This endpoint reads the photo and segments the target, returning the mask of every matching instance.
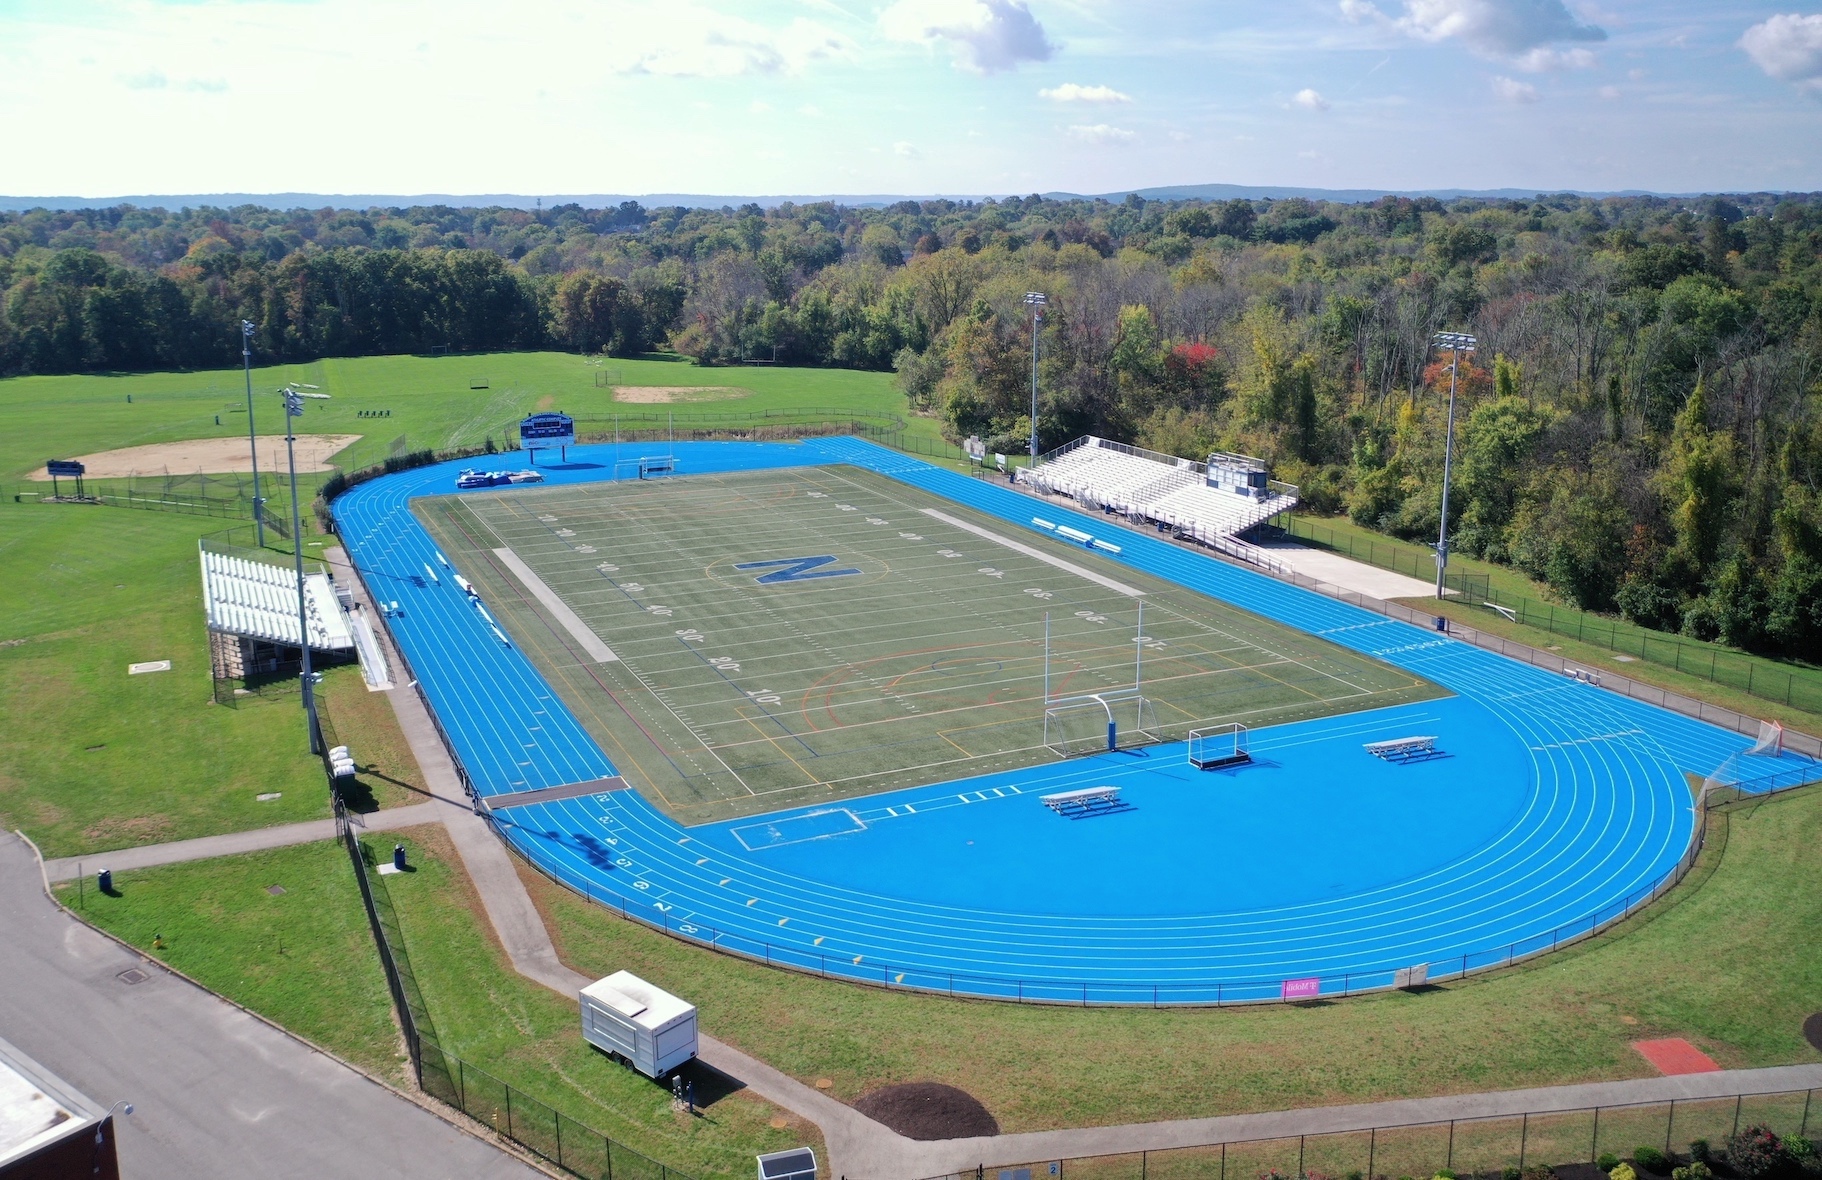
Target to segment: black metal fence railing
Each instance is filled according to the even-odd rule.
[[[1441,1173],[1490,1177],[1523,1173],[1527,1167],[1593,1163],[1606,1153],[1625,1160],[1645,1148],[1660,1151],[1678,1165],[1698,1156],[1724,1159],[1726,1142],[1744,1129],[1762,1125],[1783,1138],[1807,1136],[1815,1090],[1794,1090],[1616,1105],[1533,1111],[1421,1123],[1374,1126],[1324,1133],[1188,1145],[1168,1149],[976,1166],[924,1180],[977,1180],[991,1174],[1091,1178],[1097,1180],[1252,1180],[1256,1177],[1381,1176],[1431,1176]]]
[[[1559,606],[1492,588],[1487,575],[1450,574],[1447,582],[1470,606],[1500,609],[1511,621],[1582,642],[1744,692],[1755,697],[1822,715],[1822,670],[1782,666],[1770,660],[1630,623],[1618,618]],[[1297,516],[1290,527],[1291,535],[1315,542],[1369,564],[1428,579],[1434,579],[1433,553],[1372,538],[1357,538]]]
[[[456,1109],[554,1165],[586,1180],[693,1180],[690,1176],[620,1143],[494,1075],[446,1051],[439,1042],[406,948],[402,927],[383,879],[373,871],[381,854],[359,836],[359,816],[344,807],[328,764],[327,750],[338,744],[333,722],[319,706],[319,730],[326,774],[330,774],[331,792],[338,836],[348,853],[410,1061],[413,1077],[422,1092]]]

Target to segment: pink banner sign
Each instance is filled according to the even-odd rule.
[[[1282,981],[1281,999],[1286,1000],[1317,998],[1320,993],[1320,979],[1314,977]]]

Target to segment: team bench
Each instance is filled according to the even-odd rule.
[[[1411,736],[1376,742],[1366,743],[1364,747],[1368,753],[1387,761],[1400,763],[1425,760],[1430,758],[1442,756],[1442,752],[1435,748],[1436,736]]]
[[[1116,786],[1100,786],[1040,796],[1040,801],[1055,813],[1071,819],[1113,811],[1124,810],[1127,806],[1120,798],[1120,788]]]

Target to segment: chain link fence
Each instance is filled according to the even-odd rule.
[[[1679,1165],[1699,1154],[1722,1158],[1726,1141],[1744,1129],[1763,1125],[1783,1138],[1807,1136],[1815,1091],[1795,1090],[1631,1104],[1534,1111],[1424,1123],[1368,1127],[1318,1134],[1222,1142],[1165,1149],[977,1167],[924,1180],[1028,1180],[1032,1177],[1077,1178],[1081,1180],[1326,1180],[1331,1177],[1365,1180],[1446,1174],[1489,1178],[1528,1174],[1527,1169],[1591,1164],[1607,1153],[1626,1160],[1647,1147]]]
[[[1469,606],[1497,609],[1511,621],[1610,650],[1629,659],[1644,661],[1805,711],[1822,714],[1822,670],[1786,666],[1716,645],[1657,631],[1616,618],[1547,603],[1491,588],[1487,575],[1451,574],[1446,582]],[[1369,564],[1431,580],[1435,579],[1434,553],[1375,539],[1353,537],[1302,518],[1293,518],[1290,535],[1314,542]]]

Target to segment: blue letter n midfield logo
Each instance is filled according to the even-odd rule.
[[[832,570],[820,568],[835,562],[836,558],[831,555],[785,558],[736,564],[734,568],[742,571],[775,567],[782,567],[754,578],[761,585],[803,581],[860,574],[861,570],[849,568]]]

